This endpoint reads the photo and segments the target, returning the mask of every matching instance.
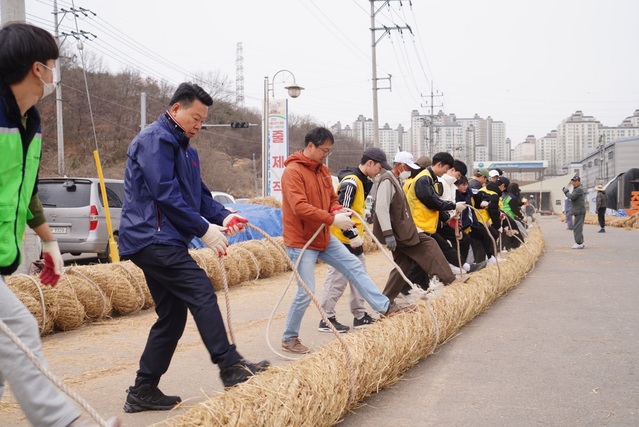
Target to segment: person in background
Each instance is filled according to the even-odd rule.
[[[414,260],[412,266],[406,275],[410,281],[424,289],[429,287],[430,278],[422,268]],[[404,194],[408,192],[415,178],[420,172],[428,167],[432,164],[430,157],[423,155],[414,162],[420,167],[417,169],[410,168],[411,175],[409,178],[405,179],[402,186]],[[407,296],[412,288],[409,284],[405,283],[401,293]]]
[[[210,191],[202,181],[198,153],[189,142],[200,130],[208,114],[208,109],[213,103],[212,97],[197,84],[181,83],[175,92],[166,111],[136,136],[128,147],[124,183],[124,199],[121,217],[119,238],[120,254],[141,268],[154,301],[158,319],[151,328],[133,386],[129,387],[124,408],[126,412],[173,409],[181,400],[179,396],[166,396],[158,387],[161,377],[168,369],[186,324],[188,311],[190,311],[212,361],[219,366],[223,387],[231,387],[246,380],[269,366],[269,362],[250,363],[241,357],[234,344],[230,344],[211,280],[188,253],[189,242],[197,235],[220,257],[226,254],[227,240],[223,232],[230,236],[242,230],[247,220],[231,212],[212,198]]]
[[[448,222],[450,218],[448,211],[452,211],[453,215],[464,210],[467,206],[462,202],[454,202],[455,193],[449,190],[450,200],[445,200],[440,197],[444,193],[443,184],[438,180],[454,166],[454,160],[451,154],[446,152],[440,152],[433,155],[432,164],[418,175],[406,196],[413,218],[418,229],[424,232],[435,240],[449,263],[458,269],[457,273],[461,273],[462,269],[468,272],[482,269],[486,264],[465,264],[463,258],[460,263],[456,248],[451,246],[444,236],[438,233],[438,227],[441,222]],[[451,176],[453,184],[459,174],[455,171]],[[468,245],[466,247],[464,256],[468,254]]]
[[[565,196],[564,201],[564,211],[566,220],[567,230],[572,230],[573,228],[573,218],[571,214],[570,215],[571,201],[567,196]]]
[[[379,179],[376,199],[378,203],[374,220],[374,235],[381,242],[385,242],[387,247],[392,253],[394,261],[406,276],[415,262],[428,276],[436,276],[445,285],[450,284],[455,280],[455,276],[437,243],[433,238],[418,230],[413,219],[406,197],[401,186],[400,177],[410,177],[410,169],[419,169],[418,165],[414,163],[412,154],[405,152],[398,152],[395,157],[392,170],[383,172]],[[392,269],[383,292],[392,302],[398,296],[406,284],[403,278],[397,269]]]
[[[596,201],[596,208],[597,212],[598,220],[600,227],[599,233],[605,233],[605,215],[607,207],[607,196],[605,192],[605,188],[601,185],[597,185],[595,188],[597,192]]]
[[[0,193],[3,206],[3,215],[0,226],[0,320],[27,346],[42,365],[46,366],[37,322],[31,313],[5,283],[3,276],[13,274],[22,262],[21,249],[25,229],[28,225],[42,241],[44,267],[39,277],[41,284],[54,287],[63,273],[64,263],[56,239],[48,225],[37,192],[38,171],[42,154],[41,118],[36,104],[55,90],[56,80],[54,70],[59,51],[56,41],[50,33],[36,26],[17,22],[7,24],[0,29],[0,142],[2,149],[0,164]],[[10,386],[13,394],[31,424],[35,426],[76,426],[79,422],[80,412],[34,364],[24,352],[5,333],[0,333],[0,397],[3,393],[5,380]],[[110,426],[120,426],[119,419],[113,418],[106,423]]]
[[[480,192],[483,198],[478,209],[479,216],[478,220],[482,223],[489,225],[493,230],[490,231],[491,235],[495,236],[495,232],[500,238],[503,231],[502,222],[505,216],[502,211],[502,203],[501,196],[506,187],[505,179],[497,178],[496,182],[489,181],[485,187],[480,190]]]
[[[492,227],[486,227],[478,221],[476,211],[470,207],[487,206],[489,201],[484,201],[483,192],[474,193],[469,187],[467,178],[463,175],[456,183],[457,188],[456,195],[456,202],[465,202],[467,207],[460,215],[462,231],[470,236],[473,250],[474,263],[487,261],[487,265],[494,265],[497,261],[495,254],[495,245],[493,241],[499,239],[499,233]]]
[[[502,211],[507,215],[506,220],[510,229],[510,233],[507,231],[504,239],[507,243],[507,249],[515,249],[519,247],[524,240],[524,237],[521,229],[524,220],[521,208],[523,204],[521,200],[521,192],[518,183],[508,183],[506,191],[502,195]],[[506,178],[502,176],[501,180],[505,180]]]
[[[489,171],[489,176],[488,181],[495,182],[496,182],[500,175],[499,171],[495,169],[493,169]]]
[[[571,200],[571,207],[570,214],[574,216],[573,228],[573,232],[575,243],[572,247],[572,249],[584,249],[585,247],[583,232],[583,227],[586,213],[585,202],[585,193],[581,185],[581,180],[579,176],[574,176],[571,180],[569,186],[562,188],[562,190],[567,197]],[[571,190],[567,187],[572,187],[572,192]]]
[[[283,237],[288,256],[297,267],[298,273],[311,292],[315,292],[315,266],[318,258],[330,265],[345,276],[374,310],[385,316],[390,316],[402,310],[379,291],[368,275],[361,261],[346,248],[344,244],[331,234],[329,226],[334,225],[341,230],[351,230],[356,224],[338,202],[328,167],[322,163],[331,153],[334,142],[333,134],[325,127],[318,127],[308,132],[305,137],[303,150],[294,153],[285,160],[285,169],[282,175],[282,192],[283,198],[282,209]],[[282,348],[287,351],[301,354],[308,353],[309,349],[300,342],[299,333],[303,316],[312,299],[299,282],[298,289],[289,309],[282,340]]]
[[[489,171],[484,168],[476,169],[473,175],[469,180],[469,188],[475,193],[485,186],[489,177]]]
[[[382,169],[392,169],[387,161],[385,153],[380,148],[370,147],[364,151],[360,163],[357,167],[343,169],[338,173],[339,183],[337,190],[339,203],[342,207],[351,209],[363,218],[366,198],[370,192],[373,183],[371,179],[379,175]],[[321,303],[322,308],[335,329],[339,332],[347,332],[349,327],[338,322],[336,318],[335,305],[344,292],[349,279],[333,267],[329,265],[326,275]],[[346,230],[342,230],[331,224],[331,233],[352,253],[359,258],[365,269],[365,259],[363,246],[365,230],[360,218],[354,217],[355,227]],[[350,306],[353,317],[353,327],[357,329],[367,327],[375,321],[365,310],[364,299],[351,282],[350,291]],[[318,330],[322,332],[333,332],[324,320],[320,320]]]

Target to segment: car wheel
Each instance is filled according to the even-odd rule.
[[[108,242],[107,244],[106,249],[103,253],[98,255],[98,261],[106,263],[110,262],[110,248]],[[117,245],[119,241],[119,235],[118,233],[114,233],[113,238],[116,244]]]

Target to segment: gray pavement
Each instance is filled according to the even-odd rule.
[[[544,217],[540,220],[546,244],[545,254],[534,270],[519,286],[499,300],[483,314],[461,329],[459,335],[409,371],[398,384],[369,398],[366,405],[347,417],[341,426],[498,426],[635,426],[639,425],[639,292],[639,231],[608,228],[606,233],[597,233],[598,227],[586,225],[584,230],[586,249],[572,250],[572,233],[555,217]]]

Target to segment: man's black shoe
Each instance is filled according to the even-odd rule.
[[[158,388],[145,383],[137,387],[130,387],[127,391],[128,394],[124,406],[124,411],[128,413],[132,413],[150,410],[169,410],[175,407],[182,399],[178,396],[167,396]]]
[[[242,359],[241,358],[238,362],[220,371],[220,376],[224,386],[226,388],[232,387],[238,384],[247,381],[252,376],[260,372],[265,370],[270,366],[270,362],[264,360],[254,364]]]

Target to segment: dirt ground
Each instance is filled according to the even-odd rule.
[[[211,363],[194,323],[190,317],[169,371],[163,378],[160,387],[166,394],[181,395],[184,404],[172,411],[151,411],[128,415],[122,409],[126,395],[125,390],[133,383],[140,355],[144,347],[149,329],[157,317],[152,309],[135,314],[92,323],[76,330],[49,335],[43,338],[43,350],[52,372],[64,381],[66,385],[81,396],[105,418],[117,415],[121,417],[124,426],[145,426],[154,424],[185,411],[189,406],[223,390],[216,366]],[[231,309],[231,323],[239,351],[248,360],[268,359],[274,365],[283,365],[289,360],[273,353],[269,346],[279,352],[281,336],[287,311],[297,287],[293,282],[284,295],[292,274],[288,272],[268,278],[244,283],[229,290]],[[334,338],[333,334],[317,332],[317,327],[320,317],[317,308],[311,303],[303,322],[300,337],[305,345],[316,349]],[[26,426],[30,425],[8,389],[0,401],[0,426]],[[378,287],[383,288],[392,265],[379,250],[366,255],[369,273]],[[352,316],[348,310],[348,289],[337,306],[338,320],[352,327]],[[319,263],[317,267],[316,280],[317,295],[321,295],[327,265]],[[228,328],[225,298],[222,290],[218,295],[218,301]],[[295,356],[285,352],[286,357]]]

